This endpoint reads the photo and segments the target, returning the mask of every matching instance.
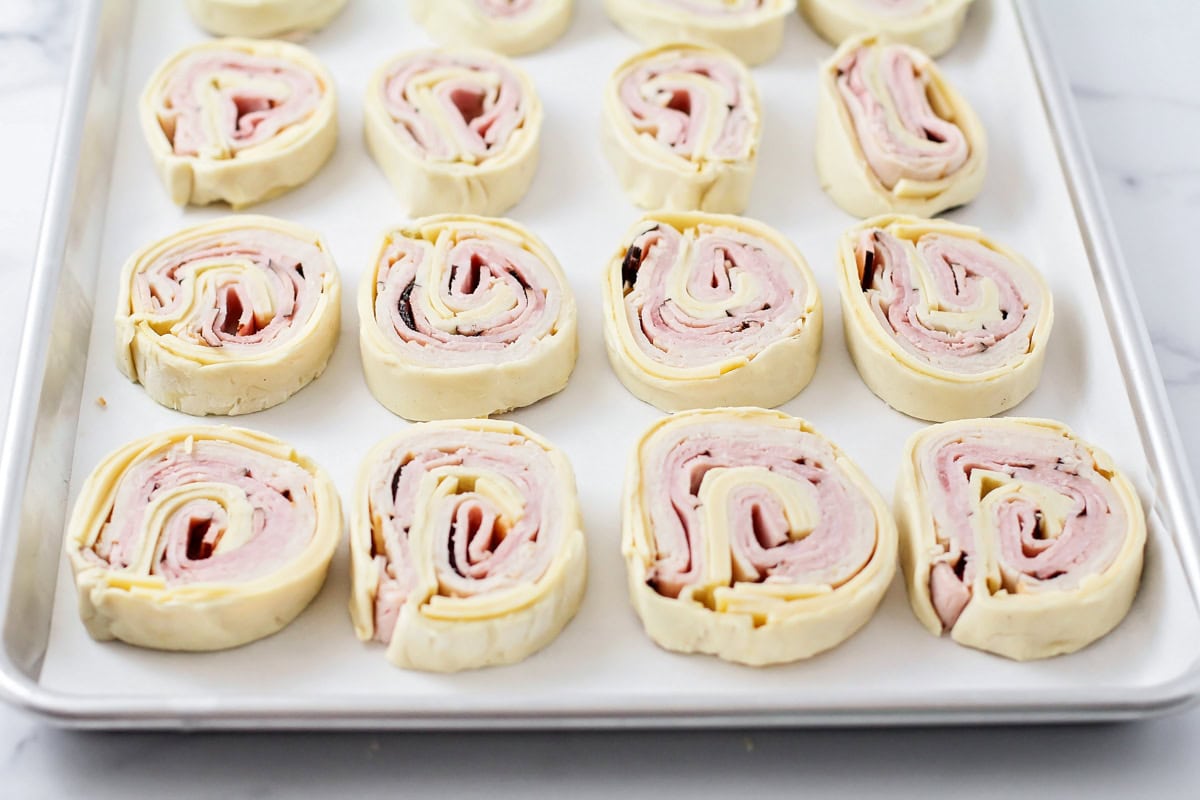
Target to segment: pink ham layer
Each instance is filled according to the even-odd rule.
[[[440,594],[452,597],[471,597],[495,593],[537,581],[544,575],[568,532],[563,530],[564,500],[554,489],[559,483],[555,467],[544,448],[522,437],[498,432],[436,430],[409,435],[373,467],[368,478],[368,495],[373,532],[373,553],[381,575],[375,605],[375,638],[385,643],[390,641],[399,613],[417,582],[408,531],[419,514],[434,512],[433,562]],[[499,522],[499,509],[488,499],[470,492],[452,496],[434,510],[416,508],[417,491],[430,472],[443,467],[463,467],[475,474],[498,473],[511,482],[524,500],[523,514],[507,529]]]
[[[743,16],[758,13],[764,5],[764,0],[741,0],[737,3],[726,0],[717,3],[707,2],[698,2],[694,0],[642,0],[649,5],[668,6],[681,9],[696,14],[718,17]]]
[[[910,49],[897,45],[878,45],[860,48],[847,55],[837,66],[837,88],[854,125],[860,147],[873,173],[884,187],[892,190],[901,179],[932,181],[950,176],[964,165],[970,154],[969,145],[961,129],[954,123],[938,116],[931,106],[927,94],[928,78],[914,61]],[[872,93],[864,71],[874,67],[883,70],[884,83],[899,119],[891,119],[889,110]],[[923,141],[918,145],[897,136],[893,126],[897,123]]]
[[[253,509],[253,536],[237,549],[212,553],[228,527],[227,510],[212,500],[196,500],[186,503],[169,518],[163,530],[147,532],[159,538],[159,555],[152,561],[150,574],[162,577],[169,586],[205,582],[247,582],[274,573],[301,554],[315,535],[316,517],[311,476],[299,466],[228,442],[204,440],[195,442],[189,454],[180,443],[129,469],[119,481],[111,514],[92,550],[83,554],[92,561],[117,569],[128,568],[141,542],[142,528],[149,504],[163,492],[196,483],[229,484],[244,493]]]
[[[643,494],[658,552],[647,582],[664,596],[673,597],[702,579],[704,550],[703,510],[698,491],[708,470],[751,466],[768,469],[795,482],[814,499],[820,515],[815,529],[801,539],[791,540],[781,501],[765,488],[743,484],[729,500],[729,518],[722,523],[730,530],[734,582],[840,586],[858,574],[873,555],[876,542],[876,525],[870,501],[839,467],[829,443],[814,434],[746,421],[692,424],[670,429],[671,439],[656,442],[642,464]]]
[[[168,81],[163,103],[167,111],[159,111],[160,121],[176,155],[195,156],[205,149],[216,147],[227,148],[236,153],[268,141],[289,126],[302,122],[310,116],[320,103],[323,91],[316,76],[295,64],[281,59],[251,55],[236,50],[216,51],[206,50],[190,56],[178,65]],[[251,87],[231,87],[220,90],[220,142],[210,142],[204,119],[204,108],[196,92],[202,87],[209,89],[212,79],[224,73],[235,73],[285,84],[288,88],[286,95],[280,96]]]
[[[488,15],[500,18],[511,18],[520,16],[532,10],[536,7],[538,0],[475,0],[476,4]]]
[[[687,292],[702,302],[720,302],[734,294],[741,281],[753,280],[760,291],[742,306],[726,308],[726,314],[716,319],[696,319],[687,315],[666,294],[669,275],[682,256],[684,234],[667,224],[657,223],[636,237],[627,249],[623,272],[627,280],[632,272],[635,276],[633,286],[626,284],[624,300],[626,319],[641,350],[657,362],[676,367],[692,367],[726,360],[731,357],[757,355],[773,343],[797,334],[803,328],[808,288],[801,272],[779,249],[763,239],[729,228],[704,226],[690,246],[687,266]]]

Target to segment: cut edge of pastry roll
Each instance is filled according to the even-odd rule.
[[[308,182],[332,155],[338,138],[335,84],[323,64],[304,47],[281,41],[226,37],[183,47],[163,63],[149,80],[139,102],[140,122],[153,159],[173,203],[201,205],[222,201],[237,209],[276,197]],[[187,91],[201,84],[213,89],[211,80],[184,80],[176,70],[191,67],[202,71],[204,56],[234,53],[264,68],[276,70],[269,79],[257,82],[239,76],[227,85],[255,88],[260,95],[240,98],[235,127],[241,118],[257,115],[259,119],[245,131],[236,128],[232,133],[218,129],[219,110],[212,104],[221,102],[217,92],[207,105],[189,96],[187,107],[194,107],[199,117],[187,125],[170,97],[173,79],[178,78],[177,91]],[[293,68],[287,90],[280,95],[280,64]]]
[[[1074,652],[1105,636],[1127,616],[1140,582],[1146,538],[1146,518],[1135,488],[1105,452],[1079,439],[1067,426],[1052,420],[1024,418],[960,420],[928,427],[910,437],[896,487],[895,511],[900,533],[900,551],[910,603],[917,618],[935,636],[948,631],[957,643],[1018,660],[1038,659]],[[952,525],[933,504],[947,495],[931,484],[929,453],[948,447],[1019,435],[1027,437],[1026,449],[996,459],[997,444],[990,444],[992,457],[964,455],[971,522],[966,528],[974,538],[987,526],[988,540],[969,542],[969,552],[945,530]],[[1120,541],[1101,541],[1100,556],[1064,537],[1084,535],[1067,527],[1089,517],[1119,528]],[[1018,525],[1018,540],[1005,542],[996,536],[1000,511]],[[1055,473],[1074,497],[1048,484],[1046,474],[1032,475],[1034,471]],[[1084,493],[1071,479],[1085,480],[1084,472],[1094,487]],[[1090,569],[1082,575],[1070,575],[1080,560]],[[1057,564],[1055,548],[1062,545],[1064,562]],[[947,462],[956,464],[958,453],[946,452]],[[1056,591],[1052,582],[1065,580],[1064,588]],[[1030,564],[1012,563],[1024,557]]]
[[[989,238],[979,229],[938,219],[929,220],[899,215],[883,215],[855,225],[841,236],[838,252],[838,270],[846,344],[858,372],[872,392],[903,414],[933,422],[994,415],[1018,405],[1036,389],[1041,377],[1054,318],[1052,294],[1039,272],[1018,254]],[[914,340],[908,348],[891,324],[893,308]],[[883,298],[878,284],[885,271],[892,279],[886,286],[900,295]],[[934,361],[937,348],[944,348],[945,364]],[[972,351],[958,355],[953,348],[967,343]],[[909,259],[899,265],[892,262],[898,252]],[[868,263],[877,280],[868,286]],[[897,280],[911,289],[906,298]],[[935,273],[930,262],[943,267]],[[973,358],[980,367],[975,369],[968,360]],[[913,271],[914,259],[922,268]]]
[[[528,0],[524,5],[496,0],[409,0],[410,14],[437,41],[452,45],[482,48],[512,56],[528,54],[545,49],[565,33],[572,19],[573,0]],[[501,7],[495,14],[487,10],[494,6]]]
[[[623,499],[622,547],[631,601],[652,641],[676,652],[709,654],[754,667],[804,659],[843,643],[869,621],[890,585],[897,567],[897,529],[884,499],[849,458],[802,419],[759,408],[728,408],[681,412],[657,421],[639,440],[631,457]],[[690,514],[705,522],[721,518],[743,522],[738,541],[726,524],[714,538],[710,527],[692,537],[683,520]],[[846,502],[834,507],[829,529],[821,490]],[[681,496],[650,492],[654,480],[673,482]],[[819,556],[830,546],[841,548],[834,563],[822,565]],[[673,549],[667,546],[663,525],[678,526]],[[819,475],[821,489],[813,488],[812,476]],[[806,548],[805,539],[817,536]]]
[[[647,214],[630,229],[604,272],[604,338],[609,361],[622,383],[635,396],[665,411],[722,406],[778,406],[800,393],[810,382],[817,365],[822,338],[823,308],[815,277],[795,245],[775,229],[754,220],[730,215],[664,211]],[[689,359],[685,348],[672,364],[671,341],[690,338],[705,357]],[[653,301],[661,289],[661,303],[630,309],[630,296],[637,292],[639,302]],[[653,285],[639,286],[639,274],[654,281]],[[673,258],[664,270],[657,266],[660,258]],[[697,261],[712,274],[697,272]],[[652,333],[664,337],[661,343],[652,340]]]
[[[375,445],[361,464],[352,514],[350,611],[357,638],[384,642],[388,661],[398,667],[437,672],[450,672],[519,662],[550,644],[573,618],[581,602],[587,583],[587,553],[572,467],[563,453],[538,435],[516,423],[499,420],[449,420],[417,424]]]
[[[873,11],[869,6],[873,3],[884,5],[880,0],[799,0],[800,12],[812,28],[827,41],[836,46],[850,38],[872,32],[882,33],[897,41],[913,46],[935,58],[949,51],[959,39],[972,0],[908,0],[907,5],[913,10],[906,10],[904,3],[898,4],[899,8]]]
[[[286,35],[305,35],[322,29],[343,9],[347,0],[188,0],[188,7],[197,24],[210,33],[222,36],[237,36],[255,38],[267,38]]]
[[[605,0],[604,5],[609,18],[628,34],[649,45],[680,41],[687,41],[719,47],[730,52],[747,65],[754,66],[773,58],[781,47],[787,17],[796,9],[796,0],[762,0],[755,9],[724,11],[717,10],[732,5],[722,0],[710,4],[715,8],[710,14],[688,9],[681,0]]]
[[[194,426],[170,430],[135,440],[113,451],[96,466],[82,486],[71,517],[64,545],[78,591],[80,616],[90,635],[97,640],[118,639],[140,647],[203,652],[234,647],[271,635],[291,623],[320,591],[343,530],[340,501],[332,480],[320,467],[285,443],[266,434],[224,426]],[[310,539],[299,542],[296,532],[311,528]],[[239,559],[248,575],[238,579]],[[256,529],[259,514],[265,519],[261,530]],[[256,557],[262,566],[248,570]],[[130,526],[137,535],[127,539]],[[131,519],[127,512],[142,512]]]

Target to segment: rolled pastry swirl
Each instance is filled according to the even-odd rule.
[[[237,215],[187,228],[139,251],[124,266],[115,320],[117,364],[125,376],[143,385],[150,396],[162,405],[194,415],[253,413],[281,403],[323,372],[339,336],[341,287],[337,269],[322,237],[300,226],[265,216]]]
[[[766,225],[744,218],[714,214],[660,212],[647,215],[632,228],[606,269],[604,285],[605,339],[609,360],[624,385],[637,397],[666,411],[730,405],[776,406],[792,398],[808,384],[816,368],[822,336],[822,307],[816,281],[799,251],[784,237]]]
[[[359,294],[360,342],[364,370],[371,393],[389,410],[412,421],[483,416],[527,405],[562,390],[572,372],[578,350],[576,304],[557,260],[542,241],[514,221],[459,215],[442,215],[419,220],[385,234]]]
[[[83,485],[70,520],[65,548],[78,587],[80,614],[89,634],[98,640],[117,639],[143,647],[172,650],[206,651],[234,647],[273,634],[291,622],[320,590],[343,529],[340,502],[332,481],[317,465],[274,437],[242,429],[217,426],[180,428],[139,439],[113,452],[95,468]]]
[[[640,53],[621,63],[607,83],[603,115],[603,140],[605,152],[630,200],[641,207],[740,213],[747,206],[761,138],[762,117],[757,89],[748,70],[725,52],[701,45],[673,44]]]
[[[800,11],[814,30],[832,44],[839,45],[847,39],[873,32],[880,33],[895,41],[912,46],[935,58],[950,50],[958,40],[972,0],[800,0]]]
[[[978,229],[943,221],[884,215],[859,224],[842,235],[839,248],[839,275],[846,343],[862,379],[876,395],[901,412],[924,420],[937,421],[995,415],[1018,404],[1037,388],[1054,317],[1051,293],[1038,272],[1016,253],[990,240]]]
[[[323,65],[306,48],[283,42],[225,38],[186,47],[167,60],[151,78],[140,99],[140,121],[153,158],[173,203],[203,205],[221,200],[236,208],[267,200],[301,185],[314,176],[333,152],[337,137],[335,86]]]
[[[884,501],[850,459],[801,419],[762,409],[730,408],[680,413],[656,422],[639,441],[630,466],[623,505],[623,549],[632,601],[650,637],[661,646],[674,651],[711,653],[727,660],[756,665],[795,661],[838,645],[868,621],[893,578],[897,557],[897,531]]]
[[[936,636],[948,631],[958,643],[1023,661],[1073,652],[1109,633],[1127,614],[1140,580],[1146,536],[1145,514],[1134,488],[1104,452],[1077,438],[1065,425],[1049,420],[1009,418],[958,421],[930,427],[911,437],[896,489],[895,508],[901,536],[901,553],[911,605],[918,619]]]
[[[874,34],[847,40],[821,68],[816,141],[817,170],[823,187],[842,210],[862,218],[892,212],[928,217],[972,200],[981,189],[986,171],[987,147],[984,130],[975,112],[941,74],[934,62],[920,51]]]
[[[562,452],[516,423],[491,420],[424,422],[378,444],[367,456],[360,471],[352,522],[351,555],[352,585],[351,614],[358,638],[386,643],[388,660],[398,667],[445,672],[518,662],[548,645],[574,616],[584,593],[587,574],[585,542],[571,466]]]
[[[409,6],[413,17],[439,42],[459,46],[479,47],[509,55],[522,55],[546,48],[565,32],[571,21],[573,0],[410,0]]]
[[[221,36],[239,36],[257,38],[267,38],[287,35],[312,33],[326,26],[345,6],[347,0],[188,0],[188,7],[197,24],[209,32]]]
[[[456,50],[429,50],[403,55],[382,66],[370,80],[365,103],[365,137],[370,152],[396,190],[411,216],[448,212],[497,216],[518,202],[528,190],[536,170],[543,113],[541,103],[528,76],[511,61],[484,51]]]
[[[648,45],[685,41],[701,43],[726,49],[750,67],[773,58],[781,47],[786,18],[796,7],[796,0],[605,0],[605,8],[610,18],[625,31]]]

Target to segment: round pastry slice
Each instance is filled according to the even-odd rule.
[[[385,234],[359,294],[360,341],[363,366],[369,388],[380,404],[410,421],[485,416],[528,405],[563,389],[571,373],[578,353],[576,304],[559,264],[545,244],[522,226],[507,220],[457,215],[424,218]]]
[[[739,213],[747,206],[761,138],[762,118],[758,94],[749,71],[736,60],[718,49],[691,44],[673,44],[646,51],[627,60],[610,77],[605,94],[602,131],[604,150],[630,200],[641,207]]]
[[[751,666],[803,659],[840,644],[868,621],[892,581],[897,561],[897,531],[883,499],[846,455],[801,419],[752,407],[682,412],[655,423],[638,443],[628,474],[623,507],[623,550],[632,602],[650,637],[666,650],[707,653]]]
[[[283,42],[225,38],[186,47],[167,60],[152,76],[140,100],[141,125],[155,163],[173,203],[202,205],[223,200],[236,208],[267,200],[305,183],[316,174],[335,149],[337,134],[335,89],[331,77],[320,62],[303,47]]]
[[[800,10],[814,30],[832,44],[838,45],[849,38],[873,32],[884,34],[893,40],[916,47],[932,57],[938,57],[951,49],[958,39],[972,0],[800,0]]]
[[[573,0],[409,0],[412,17],[440,42],[461,46],[479,47],[509,55],[522,55],[546,48],[565,32],[571,21]]]
[[[78,587],[80,614],[89,634],[99,640],[118,639],[137,646],[170,650],[206,651],[235,647],[272,634],[289,624],[308,604],[322,586],[342,530],[340,502],[333,483],[323,470],[281,441],[254,431],[219,426],[181,428],[139,439],[113,452],[97,466],[83,485],[70,520],[65,548]]]
[[[930,427],[911,437],[896,489],[895,508],[901,536],[901,554],[911,605],[920,622],[937,636],[947,631],[961,644],[1020,660],[1043,658],[1076,651],[1110,632],[1127,615],[1140,581],[1146,537],[1146,519],[1134,487],[1102,451],[1077,438],[1065,425],[1049,420],[1006,418],[956,421]]]
[[[422,51],[395,58],[377,70],[369,84],[364,108],[366,142],[372,155],[394,187],[411,216],[447,212],[498,215],[517,203],[527,192],[536,171],[543,114],[541,103],[528,76],[508,59],[482,51]]]
[[[842,209],[855,216],[866,217],[892,212],[929,217],[972,200],[982,187],[986,170],[987,146],[983,126],[974,111],[941,74],[934,62],[920,51],[873,34],[847,40],[821,69],[816,140],[816,166],[823,188]]]
[[[217,35],[265,38],[289,35],[304,35],[324,28],[345,6],[347,0],[188,0],[188,7],[197,24],[209,32]]]
[[[750,66],[759,64],[775,56],[781,47],[786,18],[796,7],[796,0],[605,0],[605,7],[610,18],[629,34],[650,45],[681,41],[696,42],[724,48]]]
[[[1053,321],[1053,299],[1040,274],[1016,253],[988,239],[980,230],[943,221],[884,215],[847,230],[839,244],[839,268],[845,337],[849,351],[863,380],[874,393],[898,411],[920,419],[938,421],[995,415],[1018,404],[1038,386]]]
[[[604,333],[609,360],[621,381],[635,396],[666,411],[729,405],[776,406],[791,399],[808,384],[816,368],[822,336],[822,307],[816,281],[799,251],[783,236],[766,225],[740,217],[699,213],[658,212],[646,216],[635,225],[606,269],[604,285]]]
[[[396,666],[444,673],[520,661],[551,643],[576,613],[585,589],[587,572],[585,543],[572,469],[565,455],[541,438],[516,423],[491,420],[430,422],[414,426],[374,447],[362,464],[353,512],[351,542],[352,618],[358,638],[386,643],[388,660]]]
[[[128,378],[143,385],[150,396],[163,405],[192,415],[253,413],[281,403],[322,373],[337,342],[340,324],[340,281],[334,261],[320,236],[300,226],[265,216],[237,215],[184,229],[139,251],[124,265],[116,315],[116,353],[118,366]]]

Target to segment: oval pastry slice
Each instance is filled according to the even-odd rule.
[[[803,659],[840,644],[868,621],[892,581],[897,561],[897,532],[884,501],[850,459],[802,419],[751,407],[683,412],[659,421],[640,439],[630,466],[624,498],[622,550],[627,564],[631,599],[651,639],[668,650],[707,653],[751,666]]]
[[[643,52],[622,63],[609,80],[605,94],[603,129],[604,150],[630,200],[641,207],[738,213],[747,206],[761,138],[762,118],[757,90],[749,71],[724,51],[696,45],[674,44]]]
[[[188,0],[188,7],[197,24],[209,32],[217,35],[265,38],[289,35],[304,35],[324,28],[345,6],[347,0]]]
[[[880,33],[895,41],[913,46],[935,58],[950,50],[958,39],[972,0],[800,0],[801,13],[816,32],[836,46],[847,39],[869,33]]]
[[[796,0],[605,0],[605,8],[610,18],[625,31],[648,45],[687,41],[717,46],[729,51],[749,66],[759,64],[775,56],[781,47],[786,18],[796,7]]]
[[[844,211],[862,218],[892,212],[931,217],[947,209],[970,202],[981,190],[986,170],[987,147],[984,129],[973,109],[942,76],[935,63],[920,51],[873,34],[846,41],[821,69],[816,145],[816,166],[823,188]]]
[[[961,644],[1020,660],[1043,658],[1076,651],[1110,632],[1128,613],[1140,580],[1146,536],[1145,514],[1133,486],[1102,451],[1077,438],[1065,425],[1047,420],[1008,418],[958,421],[930,427],[911,437],[896,489],[895,507],[901,535],[901,553],[911,605],[917,617],[935,636],[947,631]]]
[[[844,233],[839,246],[839,268],[845,336],[851,356],[863,380],[876,395],[901,412],[924,420],[937,421],[993,415],[1017,405],[1038,386],[1054,316],[1051,294],[1040,274],[1016,253],[988,239],[980,230],[939,220],[886,216],[866,221]]]
[[[143,647],[172,650],[205,651],[234,647],[273,634],[294,620],[321,588],[342,531],[341,502],[327,473],[284,443],[263,433],[218,426],[181,428],[136,440],[109,455],[95,468],[82,487],[69,524],[65,548],[77,584],[81,617],[90,635],[99,640],[117,639]]]
[[[521,55],[544,49],[560,37],[567,29],[571,21],[573,0],[409,0],[412,17],[440,42],[461,46],[479,47],[509,55]]]
[[[259,411],[283,402],[322,373],[337,342],[340,324],[340,282],[336,266],[322,238],[305,228],[266,216],[238,215],[185,229],[139,251],[124,266],[116,316],[116,355],[119,368],[130,379],[143,385],[150,396],[162,405],[194,415],[217,414],[235,415]]]
[[[573,369],[578,349],[576,305],[558,262],[545,244],[522,226],[507,220],[445,214],[420,220],[385,234],[359,296],[360,340],[363,366],[369,388],[378,401],[394,413],[411,420],[485,416],[528,405],[563,389]]]
[[[351,548],[352,591],[351,614],[358,638],[386,643],[388,660],[396,666],[442,673],[520,661],[548,645],[574,616],[584,593],[587,573],[585,543],[571,465],[559,450],[520,425],[501,420],[434,422],[416,425],[374,447],[361,468],[353,513]]]
[[[157,167],[173,203],[202,205],[222,200],[237,208],[267,200],[303,184],[315,175],[334,150],[337,134],[335,90],[331,77],[318,60],[303,48],[286,42],[225,39],[189,46],[168,59],[149,81],[139,103],[142,128]]]
[[[792,398],[808,384],[816,368],[822,336],[822,308],[816,281],[799,251],[784,237],[766,225],[740,217],[710,214],[658,212],[646,216],[633,227],[606,269],[604,283],[604,334],[609,360],[624,385],[639,398],[666,411],[730,405],[776,406]]]
[[[445,212],[498,215],[517,203],[529,189],[536,170],[543,113],[541,103],[528,76],[508,59],[482,51],[424,51],[401,56],[379,68],[370,82],[364,106],[366,141],[370,152],[399,195],[408,213],[415,216]]]

